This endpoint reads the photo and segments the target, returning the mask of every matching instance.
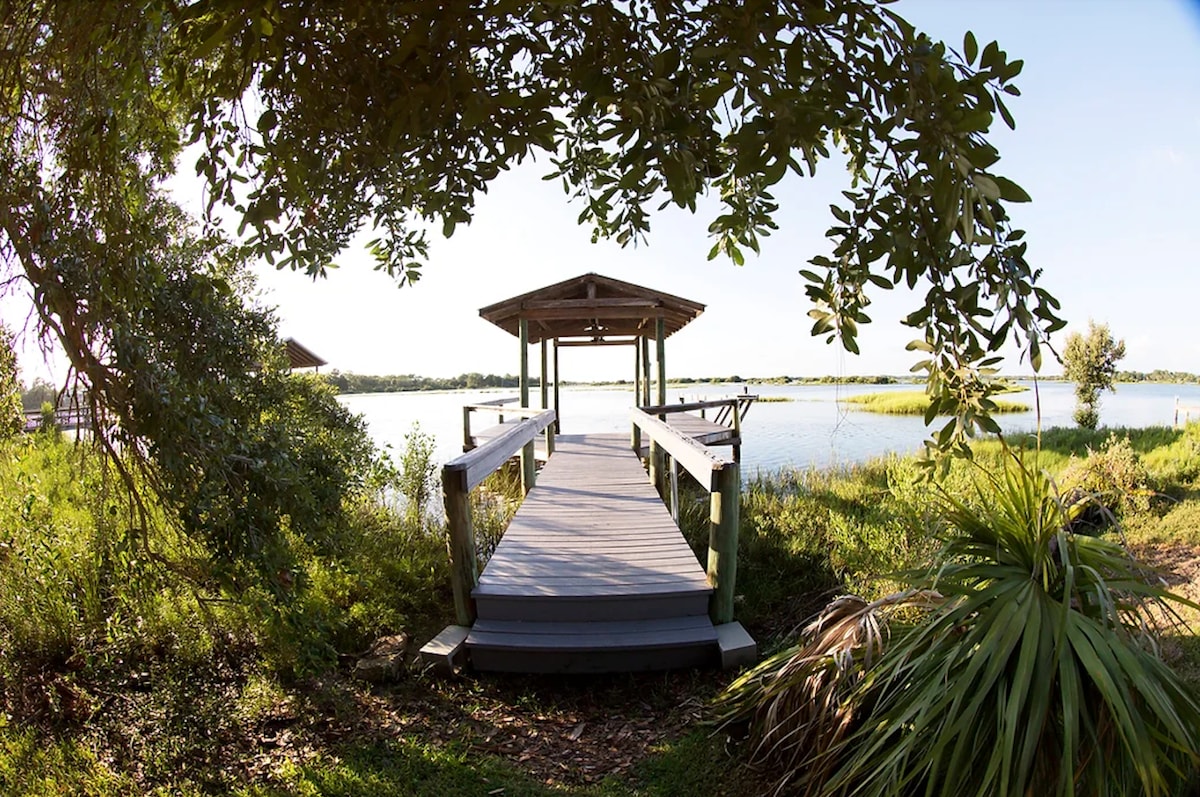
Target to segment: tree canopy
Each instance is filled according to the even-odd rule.
[[[699,196],[713,195],[721,207],[709,226],[713,257],[725,254],[737,265],[788,217],[770,191],[789,173],[805,177],[844,161],[850,166],[842,201],[831,207],[830,246],[804,268],[813,330],[853,351],[874,292],[903,285],[919,293],[908,323],[933,397],[929,418],[946,411],[955,416],[935,437],[946,448],[977,428],[995,430],[986,378],[1005,342],[1014,342],[1038,368],[1043,337],[1062,325],[1006,209],[1028,195],[995,169],[1000,155],[985,137],[997,118],[1014,125],[1005,102],[1022,67],[994,42],[981,47],[970,33],[957,49],[921,34],[883,2],[868,0],[633,0],[629,2],[458,0],[442,3],[308,2],[304,0],[100,0],[86,5],[45,0],[0,0],[0,242],[5,282],[27,287],[43,332],[61,344],[81,382],[155,461],[167,434],[197,435],[196,427],[148,424],[143,407],[154,387],[134,372],[152,366],[184,375],[178,420],[214,417],[201,401],[204,380],[251,373],[251,357],[237,369],[230,364],[269,338],[261,315],[247,315],[230,291],[247,257],[320,276],[365,224],[379,233],[370,246],[379,266],[403,284],[417,280],[428,253],[428,223],[448,235],[471,218],[475,200],[502,171],[541,151],[595,235],[630,245],[649,236],[653,211],[670,203],[696,211]],[[177,168],[193,168],[208,186],[206,226],[198,231],[167,200],[163,185]],[[216,330],[224,346],[215,366],[216,342],[197,353],[164,336],[197,337]],[[237,224],[235,240],[221,241],[221,220]],[[196,163],[178,163],[188,145],[199,147]],[[187,300],[172,311],[158,303]]]
[[[1077,404],[1073,417],[1079,426],[1089,429],[1095,429],[1099,422],[1100,393],[1105,390],[1113,390],[1117,362],[1125,357],[1125,345],[1123,340],[1118,341],[1113,338],[1107,324],[1097,324],[1089,318],[1087,334],[1076,331],[1068,335],[1063,353],[1064,376],[1074,382]]]

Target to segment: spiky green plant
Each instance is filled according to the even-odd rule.
[[[972,497],[940,496],[938,507],[944,544],[931,571],[910,577],[912,588],[934,590],[944,596],[911,625],[894,628],[889,644],[858,676],[835,710],[853,716],[853,728],[797,760],[780,760],[796,774],[797,785],[812,793],[881,797],[907,795],[1172,795],[1196,772],[1200,734],[1200,701],[1158,656],[1155,634],[1174,617],[1171,594],[1118,544],[1067,532],[1069,515],[1048,477],[1010,456],[1000,473],[981,473]],[[810,675],[824,665],[814,662],[805,665]]]
[[[800,643],[773,655],[734,681],[717,701],[717,722],[724,725],[746,722],[748,738],[753,739],[750,762],[778,771],[777,792],[790,784],[806,764],[805,780],[810,792],[826,778],[835,760],[819,754],[841,742],[853,729],[858,707],[852,697],[865,672],[885,649],[889,619],[900,609],[926,607],[942,597],[933,592],[901,592],[870,602],[853,595],[842,595],[830,603],[802,630]]]

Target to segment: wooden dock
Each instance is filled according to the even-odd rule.
[[[717,664],[733,667],[755,659],[755,643],[733,617],[739,504],[740,420],[754,399],[750,396],[666,406],[665,340],[703,312],[704,304],[590,272],[480,308],[480,316],[518,338],[520,362],[518,406],[504,398],[463,407],[463,454],[442,468],[456,621],[422,648],[422,658],[431,664],[526,672],[626,671]],[[559,431],[559,349],[617,345],[633,349],[634,403],[630,436],[603,434],[555,439]],[[481,574],[472,525],[471,490],[519,452],[525,498]],[[710,525],[706,566],[701,567],[677,526],[679,471],[690,473],[709,493]],[[540,409],[531,408],[529,345],[540,345]],[[495,426],[472,433],[472,413],[496,415]],[[731,457],[717,456],[710,445],[730,446]],[[652,351],[656,392],[651,407]],[[541,457],[534,447],[544,434]],[[547,462],[539,476],[537,460]]]
[[[664,414],[673,424],[634,409],[637,435],[601,434],[553,436],[552,410],[529,414],[466,437],[479,446],[447,465],[444,472],[459,621],[423,649],[427,661],[454,660],[479,670],[571,673],[649,670],[713,665],[734,666],[754,659],[755,643],[732,618],[733,578],[736,559],[738,471],[736,461],[718,456],[694,437],[722,444],[733,442],[732,428],[682,412]],[[466,493],[506,457],[519,450],[528,455],[534,439],[544,433],[550,455],[483,570],[477,574]],[[708,568],[702,567],[660,496],[673,493],[665,482],[656,487],[638,454],[642,438],[650,443],[651,475],[686,469],[713,493]]]
[[[479,616],[466,641],[472,665],[479,669],[519,671],[621,671],[702,665],[715,662],[717,636],[707,612],[712,589],[704,572],[648,478],[625,435],[602,434],[558,438],[555,451],[502,538],[472,592]]]

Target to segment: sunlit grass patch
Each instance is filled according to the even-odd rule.
[[[861,410],[885,414],[924,415],[930,404],[928,395],[922,391],[890,391],[852,395],[841,400],[846,403],[855,405]],[[999,399],[994,401],[996,413],[1012,413],[1029,412],[1030,405],[1021,402]]]

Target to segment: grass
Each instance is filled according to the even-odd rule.
[[[0,444],[0,794],[417,794],[592,795],[761,794],[765,785],[700,724],[707,705],[732,676],[713,671],[572,680],[471,675],[451,682],[427,677],[413,667],[400,684],[371,688],[349,680],[354,657],[375,635],[406,629],[417,646],[452,619],[446,558],[438,520],[414,518],[403,501],[381,499],[356,507],[354,525],[334,550],[299,550],[304,590],[283,618],[254,594],[232,600],[204,578],[205,553],[159,527],[145,550],[127,545],[124,535],[123,496],[110,475],[68,442],[42,438]],[[925,565],[935,544],[922,529],[929,493],[913,460],[893,457],[837,470],[790,469],[752,479],[743,489],[736,612],[766,653],[780,648],[813,612],[835,594],[852,591],[871,599],[893,591],[892,572]],[[1111,481],[1134,487],[1139,500],[1111,502],[1122,530],[1098,529],[1150,554],[1200,548],[1200,425],[1185,429],[1052,430],[1011,440],[1058,480],[1072,474],[1081,488],[1102,489]],[[514,505],[512,479],[501,475],[479,497],[482,556]],[[682,527],[701,558],[707,553],[708,497],[695,487],[684,491]],[[1173,667],[1200,688],[1200,643],[1188,633],[1170,641]],[[975,459],[987,465],[1004,455],[998,443],[977,442]],[[969,466],[953,466],[946,489],[967,489]]]
[[[929,407],[929,397],[922,391],[889,391],[852,395],[841,400],[847,403],[852,404],[865,411],[888,414],[923,415]],[[994,400],[996,413],[1012,413],[1029,412],[1030,406],[1018,401],[1002,400]]]

